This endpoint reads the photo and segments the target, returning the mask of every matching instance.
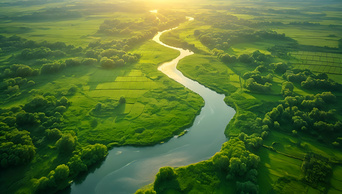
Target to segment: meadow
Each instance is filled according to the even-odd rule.
[[[316,2],[303,1],[289,4],[288,2],[210,1],[200,0],[195,3],[178,1],[171,4],[157,1],[153,4],[126,1],[114,3],[110,1],[88,2],[58,1],[54,2],[2,1],[0,8],[0,89],[0,156],[0,191],[7,193],[54,193],[67,187],[72,181],[85,176],[100,165],[110,149],[117,146],[149,146],[162,143],[176,135],[185,135],[184,129],[191,125],[204,103],[199,96],[169,78],[157,70],[158,65],[177,57],[178,52],[155,43],[151,39],[156,32],[175,27],[180,27],[162,35],[161,40],[167,44],[192,50],[196,53],[181,60],[177,68],[188,77],[219,93],[226,95],[225,102],[236,110],[236,114],[227,127],[225,133],[229,140],[222,145],[222,150],[209,159],[192,165],[177,168],[163,167],[156,176],[156,181],[135,193],[341,193],[342,151],[341,56],[341,4],[337,1]],[[186,22],[186,16],[195,17],[193,22]],[[148,10],[160,8],[156,14]]]
[[[80,174],[84,175],[90,169],[100,164],[107,154],[107,149],[123,145],[145,146],[163,143],[176,135],[183,134],[186,127],[190,126],[203,105],[203,101],[198,95],[183,87],[157,70],[158,65],[177,57],[178,52],[164,47],[150,40],[154,35],[151,31],[168,29],[178,24],[177,17],[170,17],[172,13],[158,14],[165,19],[162,25],[150,22],[156,18],[145,6],[131,5],[124,9],[127,4],[109,4],[77,3],[61,2],[38,6],[33,5],[26,9],[19,5],[9,5],[1,8],[6,17],[1,19],[1,100],[1,162],[0,191],[8,193],[53,193],[66,187]],[[138,29],[131,33],[122,33],[106,23],[121,22],[123,28],[130,24],[133,29],[142,24],[146,27]],[[31,151],[27,159],[21,161],[18,155]],[[22,138],[22,142],[13,138]],[[134,40],[127,40],[133,36]]]
[[[235,193],[239,192],[258,193],[341,193],[339,185],[341,180],[340,173],[342,157],[340,149],[341,95],[340,56],[341,52],[338,41],[341,37],[336,30],[340,28],[336,13],[327,10],[333,9],[328,5],[318,8],[319,5],[311,2],[299,2],[287,7],[278,2],[272,4],[260,2],[240,2],[235,4],[203,6],[209,10],[202,9],[192,24],[181,27],[164,35],[161,39],[169,44],[186,48],[191,44],[195,47],[195,54],[182,60],[177,67],[183,74],[216,91],[226,95],[226,103],[236,109],[237,113],[226,129],[226,135],[231,139],[226,143],[231,144],[240,140],[245,147],[241,150],[249,151],[257,155],[259,159],[256,176],[252,168],[249,172],[248,162],[241,162],[240,171],[247,167],[247,174],[233,174],[236,157],[243,161],[243,154],[233,154],[235,148],[223,145],[221,151],[207,161],[185,167],[174,168],[174,177],[168,177],[162,168],[157,175],[155,183],[137,192],[144,193],[152,190],[173,193],[212,191],[216,193]],[[327,133],[328,127],[308,124],[308,129],[304,128],[298,130],[297,121],[289,121],[276,115],[283,115],[282,108],[287,106],[291,95],[297,99],[310,97],[326,91],[330,91],[334,94],[336,101],[319,110],[334,112],[326,122],[335,122],[337,128]],[[284,34],[288,38],[280,40],[271,38],[242,40],[232,43],[227,47],[223,47],[225,37],[247,26],[254,30],[272,30],[280,34]],[[330,79],[334,80],[337,85],[334,89],[320,87],[308,88],[302,83],[296,81],[288,76],[293,72],[312,72],[316,75],[325,75]],[[326,174],[321,176],[320,183],[315,182],[314,176],[315,172],[309,171],[306,166],[310,157],[313,166],[319,164]],[[272,74],[271,85],[268,90],[265,86],[253,88],[249,86],[251,77],[257,82],[264,79],[270,73]],[[236,26],[221,27],[225,24],[221,21],[206,19],[218,15],[225,16],[231,14],[236,16],[239,20],[233,18],[230,22]],[[299,109],[305,111],[313,111],[312,107],[307,109],[304,104],[297,104]],[[292,79],[292,88],[288,89],[283,85]],[[255,59],[242,59],[241,55],[249,56]],[[168,186],[159,183],[165,178],[164,183],[173,183]],[[280,71],[281,64],[286,64],[285,69]],[[285,89],[291,93],[284,93]],[[315,8],[308,12],[309,8]]]

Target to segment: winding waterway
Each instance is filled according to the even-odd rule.
[[[162,34],[170,30],[166,30],[157,34],[152,40],[164,46],[180,51],[180,55],[176,58],[159,66],[158,69],[172,79],[173,79],[201,96],[204,100],[205,104],[200,113],[195,119],[193,126],[187,129],[189,132],[185,135],[179,138],[175,137],[166,143],[148,147],[138,147],[126,146],[112,149],[99,169],[89,174],[81,184],[72,183],[70,193],[75,194],[93,193],[102,194],[113,194],[111,193],[124,194],[133,193],[138,189],[143,186],[153,182],[156,174],[161,166],[172,166],[174,167],[183,166],[205,160],[209,158],[219,151],[222,144],[227,140],[224,134],[225,127],[234,115],[235,111],[224,103],[224,95],[219,94],[184,76],[176,67],[179,61],[185,57],[193,54],[193,52],[170,46],[163,43],[159,39]]]

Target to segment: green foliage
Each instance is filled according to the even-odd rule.
[[[179,188],[179,184],[176,178],[177,178],[177,175],[174,169],[170,167],[162,167],[161,169],[160,167],[158,174],[157,172],[156,178],[154,184],[154,190],[158,193],[166,191],[172,189],[177,190],[181,189]]]
[[[54,177],[56,181],[64,180],[68,178],[69,174],[69,167],[67,165],[63,164],[59,165],[58,165],[55,170],[55,174]]]
[[[82,65],[88,66],[95,65],[97,62],[97,60],[93,58],[84,58],[82,61]]]
[[[281,93],[284,97],[291,96],[293,95],[293,91],[294,87],[292,83],[293,82],[283,82],[282,85]]]
[[[237,60],[235,56],[230,56],[230,55],[226,53],[224,54],[219,54],[218,57],[222,62],[227,63],[233,63],[237,61]]]
[[[71,58],[73,59],[69,59],[65,60],[65,63],[66,67],[71,67],[80,66],[82,63],[80,58]]]
[[[2,168],[6,168],[10,166],[17,166],[27,164],[33,159],[36,153],[36,149],[32,142],[32,140],[29,132],[25,130],[21,131],[14,129],[14,130],[2,132],[0,134],[0,160],[1,164],[0,164]]]
[[[46,136],[48,139],[53,140],[57,140],[61,138],[62,134],[62,133],[59,129],[55,128],[51,129],[47,129],[45,130]]]
[[[226,173],[229,169],[229,164],[230,166],[229,162],[230,162],[228,157],[225,155],[221,153],[217,153],[213,156],[212,160],[213,160],[214,167],[215,165],[219,170],[226,171]]]
[[[48,188],[50,184],[50,180],[46,177],[45,176],[41,177],[39,180],[38,178],[38,182],[36,188],[38,191],[43,191],[47,189],[48,189]]]
[[[58,165],[54,170],[51,170],[47,176],[43,176],[37,180],[37,182],[35,186],[36,190],[36,192],[41,193],[45,193],[55,189],[61,185],[62,184],[66,184],[64,183],[68,180],[69,174],[69,168],[67,165],[63,164],[60,164],[62,165]]]
[[[64,64],[66,63],[55,62],[53,63],[47,63],[42,65],[40,69],[40,73],[43,74],[53,74],[59,72],[64,69],[66,65]]]
[[[314,187],[318,187],[323,186],[329,182],[329,176],[330,178],[332,172],[332,168],[330,164],[328,159],[323,157],[319,155],[314,154],[310,153],[312,154],[307,154],[304,159],[302,166],[302,170],[304,171],[304,178],[308,183]]]
[[[330,144],[334,142],[336,137],[340,132],[341,128],[341,123],[334,115],[334,110],[329,106],[336,103],[336,96],[329,92],[323,92],[315,95],[299,96],[287,96],[283,102],[269,112],[265,114],[262,124],[267,125],[269,129],[286,130],[290,132],[295,131],[294,134],[297,135],[302,132],[316,136],[320,134],[319,140]],[[287,127],[290,125],[292,127]]]
[[[69,154],[75,149],[77,141],[77,137],[74,136],[69,133],[67,134],[63,134],[61,138],[56,142],[56,146],[59,152],[59,153],[64,154]]]
[[[120,97],[119,102],[121,104],[125,104],[126,102],[126,101],[125,97],[121,96],[123,97]]]
[[[248,182],[238,182],[236,183],[237,187],[237,192],[240,193],[241,193],[258,194],[259,186],[250,181],[246,181]]]
[[[102,57],[100,62],[101,66],[101,67],[106,68],[113,68],[115,67],[115,63],[114,60],[110,59],[106,57]]]
[[[70,158],[69,162],[67,164],[69,167],[70,171],[70,175],[75,176],[76,176],[81,172],[87,171],[88,169],[86,164],[84,164],[81,158],[82,157],[78,155],[74,155],[74,156]]]
[[[273,64],[274,68],[274,72],[279,74],[283,74],[289,69],[288,64],[284,63],[275,63],[277,64]]]
[[[96,144],[94,145],[90,145],[86,147],[82,150],[81,158],[85,165],[89,166],[96,163],[97,162],[101,161],[106,157],[108,153],[107,148],[105,145],[100,144]]]
[[[21,64],[14,64],[9,67],[10,68],[5,69],[4,73],[1,75],[4,77],[24,77],[35,76],[39,74],[39,71],[35,69],[32,69],[30,66]]]
[[[253,169],[257,168],[258,164],[260,160],[259,156],[256,155],[247,150],[243,141],[238,138],[235,138],[223,144],[221,152],[226,155],[229,159],[229,173],[227,177],[243,178],[246,177],[246,173]],[[248,145],[254,141],[254,139],[252,138],[247,138],[247,140],[245,140],[247,144]],[[243,134],[239,137],[245,139],[244,135]]]
[[[256,82],[254,78],[251,78],[247,79],[245,84],[247,89],[252,90],[250,91],[263,92],[270,92],[271,90],[271,88],[272,84],[268,82],[264,83],[266,84],[261,84],[257,82]]]
[[[262,76],[261,77],[260,72],[256,71],[249,71],[245,73],[242,77],[247,80],[247,79],[252,78],[258,83],[263,85],[268,82],[271,83],[273,80],[273,75],[271,74],[266,75],[268,76]]]

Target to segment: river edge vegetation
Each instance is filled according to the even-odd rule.
[[[65,6],[64,2],[54,2],[55,9],[49,9],[39,3],[10,1],[2,4],[1,33],[1,121],[1,191],[12,193],[54,192],[67,186],[79,174],[84,173],[99,165],[111,147],[125,145],[150,145],[164,141],[177,134],[193,120],[203,103],[198,96],[180,86],[156,70],[158,65],[177,56],[177,52],[162,47],[149,40],[156,31],[176,26],[185,21],[185,15],[192,15],[196,20],[163,37],[165,42],[195,51],[195,55],[185,58],[179,66],[180,70],[189,77],[227,96],[226,102],[237,110],[237,114],[227,127],[226,134],[230,139],[215,156],[206,161],[180,168],[165,167],[157,174],[155,183],[136,193],[226,193],[315,192],[341,193],[341,138],[341,93],[335,88],[340,88],[341,78],[336,73],[338,69],[339,49],[339,6],[322,6],[317,4],[309,11],[303,7],[313,4],[296,4],[296,11],[278,2],[278,7],[260,2],[251,5],[250,2],[224,6],[215,6],[219,1],[197,5],[203,11],[158,12],[158,19],[165,19],[164,26],[160,26],[155,16],[139,5],[109,3],[97,5],[88,3]],[[310,72],[304,68],[315,66]],[[137,25],[142,23],[148,29]],[[304,25],[306,31],[301,31]]]
[[[260,2],[233,3],[229,5],[203,5],[202,14],[197,11],[193,15],[195,21],[163,35],[160,39],[167,44],[192,50],[196,53],[184,59],[178,64],[178,68],[186,76],[218,92],[226,95],[225,102],[238,111],[227,127],[225,132],[229,139],[222,147],[221,151],[208,160],[187,166],[175,168],[167,167],[161,168],[154,183],[139,190],[135,193],[337,193],[341,193],[342,167],[341,137],[342,133],[342,113],[341,100],[342,94],[341,65],[342,47],[340,33],[341,27],[338,23],[337,12],[342,9],[341,4],[336,1],[329,1],[328,5],[310,1],[304,1],[290,5],[279,2],[272,4]]]

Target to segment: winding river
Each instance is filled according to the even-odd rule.
[[[224,134],[225,127],[234,115],[235,111],[224,103],[224,95],[219,94],[184,76],[176,67],[178,62],[185,57],[193,54],[193,52],[170,46],[163,43],[159,39],[161,35],[170,30],[166,30],[157,34],[152,40],[164,46],[180,51],[180,55],[176,58],[159,66],[158,69],[168,76],[201,96],[204,100],[205,104],[200,113],[195,119],[193,125],[186,130],[190,131],[185,135],[179,138],[175,137],[166,143],[148,147],[138,147],[126,146],[112,149],[101,166],[92,173],[91,172],[81,184],[72,183],[70,193],[75,194],[94,193],[101,194],[107,194],[114,193],[121,194],[133,193],[138,189],[145,185],[152,183],[160,167],[167,166],[171,166],[175,167],[187,165],[208,159],[220,150],[221,145],[227,140]]]

